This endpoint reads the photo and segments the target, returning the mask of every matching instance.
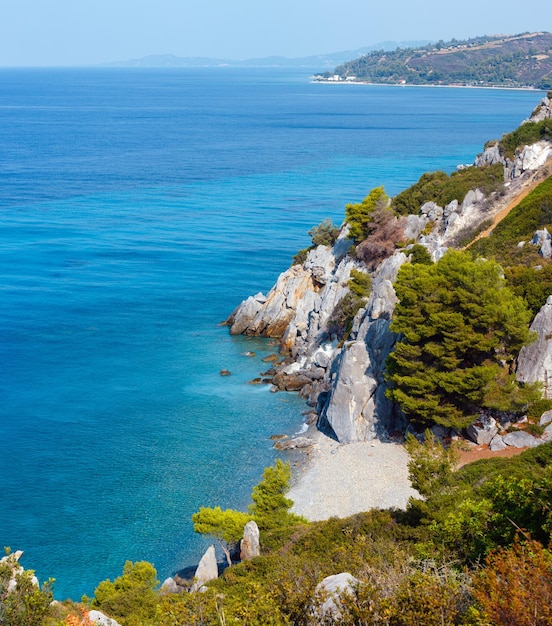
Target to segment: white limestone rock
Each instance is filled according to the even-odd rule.
[[[536,108],[533,112],[529,119],[524,120],[528,122],[533,122],[537,123],[546,119],[552,118],[552,99],[547,95]]]
[[[531,325],[531,330],[537,333],[537,340],[531,344],[522,348],[518,357],[516,377],[518,381],[524,383],[541,382],[543,386],[543,394],[545,398],[552,399],[552,296],[549,296],[546,303],[535,317]]]
[[[88,617],[92,622],[101,626],[121,626],[118,622],[112,618],[110,618],[101,612],[96,610],[93,610],[88,613]]]
[[[478,167],[490,166],[499,163],[505,166],[507,165],[506,161],[500,152],[498,141],[487,147],[482,154],[478,155],[474,163],[475,166]]]
[[[552,258],[552,238],[546,227],[541,230],[537,230],[534,235],[531,241],[531,244],[540,248],[539,253],[543,258]]]
[[[315,604],[313,610],[314,616],[317,624],[339,624],[341,618],[340,605],[343,597],[347,595],[353,596],[360,581],[349,573],[344,572],[339,574],[329,576],[322,580],[317,586],[315,590]],[[320,598],[322,602],[316,604],[316,598]]]
[[[526,432],[522,431],[516,431],[507,434],[503,438],[504,443],[509,446],[519,448],[528,447],[532,448],[537,446],[543,443],[543,441],[533,436]]]
[[[529,146],[524,146],[520,152],[516,154],[514,161],[509,167],[509,178],[513,179],[517,178],[526,172],[534,172],[544,165],[550,156],[552,156],[552,145],[550,142],[543,140]]]
[[[408,258],[400,251],[384,261],[375,273],[370,298],[358,326],[356,337],[345,345],[332,367],[331,387],[321,412],[319,428],[342,443],[349,443],[370,440],[390,430],[393,417],[393,405],[385,396],[386,385],[384,373],[387,358],[395,343],[397,336],[389,330],[392,314],[397,300],[393,285],[400,267]]]
[[[256,557],[260,556],[260,539],[259,528],[255,521],[250,521],[245,525],[244,530],[243,537],[240,543],[240,558],[242,561],[246,560],[250,560]]]
[[[549,423],[546,427],[542,435],[541,434],[541,438],[544,442],[548,442],[552,440],[552,423]]]
[[[551,423],[552,423],[552,410],[550,410],[543,413],[540,418],[539,423],[541,426],[545,426]]]
[[[199,591],[203,585],[211,580],[218,578],[218,566],[216,558],[215,549],[214,545],[211,545],[206,551],[199,563],[194,576],[194,581],[191,587],[190,591],[193,592]]]
[[[498,433],[498,427],[495,419],[481,414],[478,419],[474,421],[471,425],[466,428],[466,433],[473,442],[479,445],[489,444]]]
[[[503,437],[499,435],[496,435],[491,441],[489,445],[490,450],[494,452],[494,451],[498,451],[507,448],[507,444],[504,441]]]
[[[180,593],[181,589],[172,577],[167,577],[163,582],[160,588],[160,592],[163,594],[171,594]]]

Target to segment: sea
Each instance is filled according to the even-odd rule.
[[[308,229],[327,218],[341,224],[346,203],[360,202],[373,187],[382,185],[391,196],[416,181],[422,173],[473,162],[486,141],[516,128],[544,96],[539,91],[313,84],[309,69],[221,68],[190,69],[104,68],[0,69],[0,545],[24,551],[21,562],[42,580],[54,577],[56,598],[91,596],[100,580],[119,576],[126,560],[154,562],[160,580],[197,561],[211,540],[193,533],[191,515],[203,505],[246,509],[252,487],[278,455],[269,436],[301,431],[305,404],[296,394],[271,393],[267,386],[247,384],[268,366],[262,359],[278,350],[272,341],[232,336],[222,323],[246,296],[268,290],[298,250],[309,245]]]

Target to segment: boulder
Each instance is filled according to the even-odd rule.
[[[88,617],[90,621],[101,626],[121,626],[118,622],[112,618],[107,617],[106,615],[101,612],[96,610],[93,610],[88,613]]]
[[[176,582],[172,577],[167,577],[163,582],[160,588],[160,592],[163,594],[169,594],[180,593],[181,589]]]
[[[552,440],[552,423],[550,423],[545,429],[542,435],[541,434],[541,439],[546,442],[548,442]]]
[[[552,410],[549,410],[542,414],[540,418],[539,423],[541,426],[546,426],[546,425],[551,423],[552,421]]]
[[[507,444],[504,441],[503,437],[499,435],[496,435],[491,441],[489,445],[490,450],[494,452],[494,451],[498,451],[507,448]]]
[[[498,427],[494,418],[483,415],[479,415],[481,416],[466,429],[467,436],[475,443],[479,445],[489,444],[498,432]]]
[[[199,591],[204,584],[211,580],[218,578],[218,566],[216,558],[215,549],[214,545],[211,545],[206,551],[200,561],[196,570],[193,583],[190,590],[192,592]]]
[[[243,537],[240,543],[240,561],[250,560],[256,557],[260,556],[260,550],[259,529],[255,521],[250,521],[245,525]]]
[[[512,447],[519,448],[529,447],[531,448],[539,445],[544,442],[526,432],[522,431],[516,431],[507,434],[503,438],[505,444]]]
[[[315,600],[313,610],[313,614],[317,624],[339,624],[341,616],[340,606],[345,596],[354,596],[356,587],[360,581],[347,572],[329,576],[322,580],[317,586],[315,590]]]
[[[521,349],[518,359],[516,375],[518,381],[524,383],[541,382],[543,386],[543,394],[545,398],[552,399],[552,296],[549,296],[545,304],[537,314],[531,325],[531,330],[537,333],[537,340]]]
[[[534,172],[543,166],[552,154],[552,144],[544,140],[536,143],[530,146],[524,146],[522,150],[517,154],[510,168],[510,178],[517,178],[526,172]]]
[[[311,446],[314,443],[311,439],[303,437],[296,437],[296,438],[285,440],[281,440],[276,442],[273,447],[278,450],[303,449]]]

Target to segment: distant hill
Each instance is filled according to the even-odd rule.
[[[382,42],[351,51],[346,51],[295,58],[289,58],[282,56],[275,56],[242,60],[225,59],[205,57],[180,57],[170,54],[152,55],[136,59],[106,63],[102,65],[126,67],[215,67],[219,66],[242,67],[300,67],[311,68],[321,71],[328,68],[332,68],[362,55],[366,55],[375,50],[382,51],[389,51],[404,48],[410,48],[428,45],[429,41],[407,41],[403,42],[389,41]]]
[[[463,41],[454,40],[416,47],[397,49],[393,51],[380,50],[370,52],[356,59],[337,66],[332,74],[328,73],[321,77],[322,80],[356,80],[374,83],[428,85],[463,85],[484,86],[552,88],[552,34],[547,32],[536,32],[516,35],[485,36]]]

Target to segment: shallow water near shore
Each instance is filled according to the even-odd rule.
[[[306,231],[328,216],[340,223],[345,203],[360,201],[372,187],[383,184],[392,195],[417,179],[422,172],[470,162],[486,141],[516,127],[540,101],[540,93],[355,86],[351,89],[312,84],[305,73],[222,68],[215,70],[1,70],[0,111],[4,121],[0,149],[0,261],[2,300],[0,311],[0,494],[0,542],[25,552],[23,566],[34,568],[41,579],[55,576],[58,599],[92,593],[99,580],[119,575],[126,559],[153,561],[161,579],[198,559],[209,541],[194,534],[189,516],[201,506],[247,507],[251,487],[261,479],[262,469],[276,458],[269,435],[300,430],[304,404],[295,394],[271,394],[267,387],[246,384],[269,366],[260,360],[276,348],[264,340],[230,336],[220,324],[244,297],[269,288],[297,250],[310,244]],[[230,369],[232,376],[220,377],[220,369]]]

